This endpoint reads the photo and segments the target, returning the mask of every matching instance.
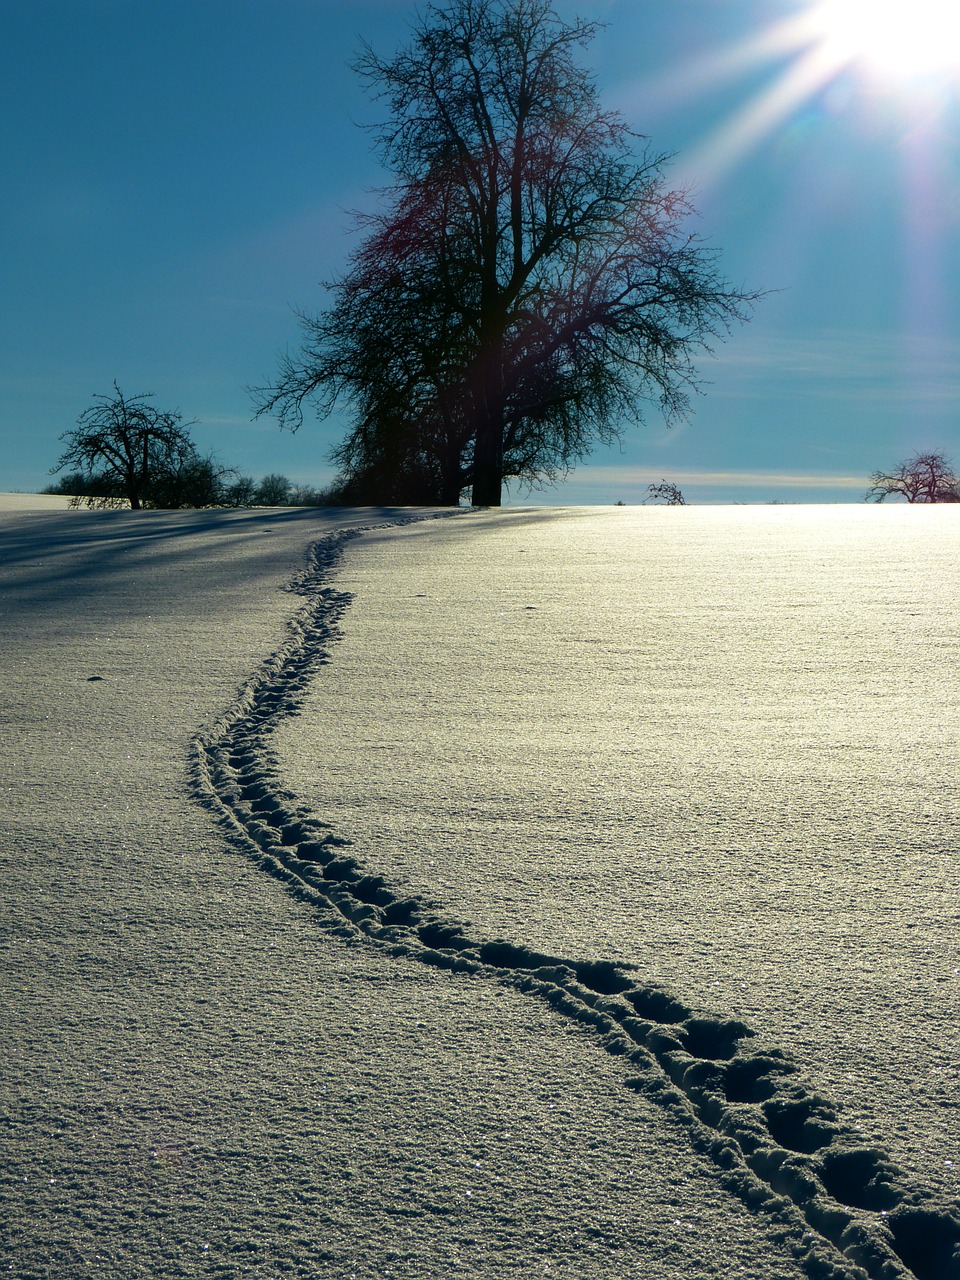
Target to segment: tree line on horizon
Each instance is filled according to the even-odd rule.
[[[200,455],[188,433],[195,420],[184,424],[180,412],[161,411],[149,403],[151,395],[126,396],[115,381],[112,396],[98,394],[79,418],[76,428],[63,434],[66,447],[52,472],[73,468],[41,491],[45,494],[69,496],[73,505],[97,509],[162,509],[356,505],[335,486],[323,488],[293,483],[284,475],[272,472],[258,481],[220,464],[213,454]],[[677,485],[664,480],[647,486],[645,502],[686,505],[682,493]]]
[[[332,494],[308,485],[293,484],[283,475],[273,473],[256,480],[222,464],[211,454],[200,454],[188,432],[194,421],[184,423],[180,413],[157,409],[150,394],[127,396],[115,381],[112,395],[96,395],[93,403],[79,416],[76,427],[61,436],[66,446],[52,470],[67,472],[42,492],[70,496],[77,504],[93,508],[129,507],[134,510],[225,507],[330,505]]]
[[[52,472],[67,472],[42,492],[70,496],[75,504],[94,508],[169,509],[213,507],[391,505],[358,500],[335,485],[324,489],[295,483],[275,472],[256,480],[220,463],[212,454],[200,455],[188,432],[194,422],[184,424],[180,412],[161,411],[151,404],[152,395],[126,396],[115,382],[113,396],[99,395],[79,417],[76,427],[60,437],[67,444]],[[865,500],[879,502],[895,496],[909,503],[960,503],[960,477],[943,451],[918,452],[886,472],[873,472]],[[687,505],[680,487],[665,479],[647,486],[642,501],[674,506]]]
[[[716,253],[688,229],[694,212],[684,191],[669,190],[662,174],[667,160],[600,103],[595,84],[578,57],[601,27],[594,21],[560,19],[549,0],[450,0],[427,4],[412,26],[412,40],[388,59],[364,45],[355,68],[387,116],[372,132],[377,151],[394,178],[377,211],[356,216],[364,234],[342,277],[327,284],[328,307],[300,316],[303,338],[299,352],[283,356],[274,382],[252,390],[256,412],[296,433],[308,408],[321,419],[344,407],[352,425],[330,455],[338,470],[333,485],[318,491],[270,475],[257,482],[198,452],[179,413],[158,411],[147,396],[100,396],[80,417],[54,470],[70,472],[47,491],[72,493],[91,504],[129,503],[130,507],[285,505],[277,499],[321,505],[458,505],[466,493],[474,506],[500,506],[505,484],[539,488],[566,474],[599,443],[612,444],[654,404],[668,423],[686,415],[701,384],[693,360],[745,319],[761,294],[731,287],[718,273]],[[958,501],[958,482],[943,454],[916,455],[890,473],[873,473],[869,500]],[[679,488],[665,480],[648,488],[648,500],[684,505]]]
[[[200,470],[178,478],[172,483],[167,479],[157,486],[149,485],[138,509],[185,509],[279,507],[284,506],[303,507],[343,505],[332,500],[328,490],[307,484],[294,482],[282,474],[272,473],[257,479],[222,468],[208,458]],[[77,470],[40,490],[44,494],[67,496],[74,500],[73,505],[97,509],[128,508],[132,505],[121,484],[106,471],[87,475]]]

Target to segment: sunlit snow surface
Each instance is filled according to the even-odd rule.
[[[351,544],[335,585],[354,594],[332,662],[316,680],[301,716],[285,723],[275,737],[282,777],[346,839],[362,865],[472,923],[474,932],[565,955],[627,961],[707,1013],[738,1017],[801,1063],[810,1081],[926,1185],[960,1192],[957,1053],[960,962],[957,838],[960,813],[960,510],[951,507],[775,507],[616,509],[474,515],[365,537]]]
[[[778,1242],[773,1226],[722,1187],[713,1167],[655,1102],[624,1088],[624,1062],[603,1052],[589,1030],[515,989],[343,940],[238,847],[197,800],[190,779],[191,740],[221,715],[252,672],[280,645],[305,598],[285,589],[303,570],[307,546],[337,530],[410,517],[403,511],[83,512],[13,511],[0,506],[0,1262],[11,1280],[190,1276],[367,1280],[565,1275],[570,1280],[697,1280],[741,1274],[772,1280],[803,1280],[804,1272]],[[365,534],[389,559],[395,544]],[[469,541],[472,516],[452,520]]]
[[[409,512],[4,513],[0,504],[0,863],[2,878],[0,1025],[0,1256],[14,1280],[38,1276],[355,1276],[360,1280],[566,1275],[571,1280],[700,1280],[738,1275],[794,1280],[811,1274],[783,1248],[775,1216],[753,1215],[662,1102],[623,1086],[634,1066],[603,1051],[594,1032],[490,973],[471,977],[330,929],[326,915],[263,871],[264,858],[197,803],[190,752],[270,655],[292,645],[289,621],[319,599],[284,590],[304,568],[306,547],[344,527],[381,526],[347,539],[329,585],[353,596],[294,716],[281,709],[266,739],[280,786],[336,834],[363,868],[470,926],[471,938],[501,938],[575,960],[610,958],[703,1014],[741,1019],[758,1034],[749,1051],[782,1050],[796,1063],[808,1094],[821,1093],[943,1204],[958,1195],[957,749],[960,510],[869,507],[501,511],[386,527]]]

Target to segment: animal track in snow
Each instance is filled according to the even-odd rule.
[[[196,796],[221,820],[234,842],[299,897],[319,909],[324,926],[334,934],[442,969],[506,983],[548,1003],[566,1017],[593,1030],[601,1047],[625,1060],[627,1087],[653,1100],[688,1136],[693,1147],[712,1161],[723,1184],[756,1213],[768,1219],[776,1235],[813,1280],[960,1280],[960,1215],[905,1180],[882,1149],[864,1146],[857,1132],[841,1124],[834,1106],[798,1081],[798,1066],[778,1048],[754,1048],[754,1032],[742,1022],[694,1015],[674,994],[638,979],[634,966],[548,955],[507,940],[476,937],[425,899],[409,896],[345,852],[349,843],[307,810],[281,784],[268,741],[280,719],[295,712],[339,634],[338,624],[353,597],[330,586],[329,577],[349,541],[366,531],[357,528],[328,536],[312,547],[310,565],[292,585],[307,601],[290,624],[288,640],[255,671],[219,722],[193,739],[191,770]]]

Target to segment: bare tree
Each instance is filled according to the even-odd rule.
[[[291,485],[287,477],[277,473],[271,473],[262,478],[256,488],[253,499],[253,505],[260,506],[285,506],[289,504]]]
[[[451,0],[426,6],[409,45],[387,60],[365,48],[357,68],[391,113],[376,135],[381,155],[397,177],[382,213],[359,220],[368,233],[344,278],[332,285],[333,306],[318,315],[301,317],[306,337],[301,352],[282,361],[278,382],[255,392],[259,408],[295,431],[308,401],[324,417],[343,399],[354,412],[354,426],[335,453],[348,489],[354,481],[399,500],[456,502],[467,487],[475,505],[499,505],[505,479],[533,485],[553,480],[587,455],[596,442],[617,441],[624,423],[640,420],[644,402],[655,403],[668,419],[685,414],[698,381],[693,358],[745,316],[755,296],[731,287],[717,275],[715,255],[687,231],[691,209],[685,193],[667,189],[661,176],[665,158],[650,151],[617,114],[601,109],[592,78],[577,57],[598,31],[594,22],[560,20],[547,0]]]
[[[871,483],[866,496],[867,501],[883,502],[889,496],[903,497],[908,503],[951,503],[960,502],[960,479],[955,473],[950,462],[942,452],[916,453],[910,458],[897,464],[891,472],[876,471],[871,476]]]
[[[145,394],[127,398],[115,382],[113,396],[97,395],[94,403],[79,416],[76,427],[60,436],[67,446],[51,472],[56,472],[67,467],[78,468],[80,477],[94,481],[94,488],[107,489],[106,498],[124,498],[135,511],[147,506],[165,505],[158,490],[165,490],[168,497],[173,493],[172,481],[178,474],[184,479],[189,468],[212,463],[211,459],[200,459],[187,431],[193,423],[182,424],[182,416],[177,412],[164,412],[148,403],[152,396]]]
[[[673,483],[663,480],[658,483],[649,485],[647,490],[648,496],[643,502],[661,502],[669,506],[687,505],[679,487]]]
[[[167,465],[158,467],[149,484],[146,505],[162,509],[201,508],[229,505],[226,498],[230,482],[236,474],[234,470],[221,465],[213,455],[202,456],[191,446],[190,450],[178,453],[170,459]]]
[[[240,474],[235,474],[223,488],[221,499],[223,505],[240,508],[254,505],[257,488],[257,483],[253,477]]]

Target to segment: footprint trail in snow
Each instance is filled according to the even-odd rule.
[[[777,1047],[757,1046],[755,1033],[742,1022],[697,1015],[661,985],[646,985],[633,966],[543,954],[511,941],[474,936],[423,898],[411,897],[343,852],[346,842],[284,789],[270,747],[270,735],[279,722],[296,712],[311,681],[326,663],[351,597],[328,584],[346,545],[365,530],[349,530],[326,537],[312,548],[310,565],[294,585],[307,601],[291,623],[287,642],[252,675],[217,724],[193,739],[192,772],[196,795],[222,822],[234,843],[321,913],[322,924],[333,934],[439,968],[512,985],[596,1033],[598,1047],[624,1060],[625,1107],[631,1090],[655,1100],[667,1121],[680,1126],[694,1148],[711,1159],[724,1186],[760,1215],[813,1280],[950,1280],[960,1277],[960,1215],[902,1176],[882,1149],[864,1146],[859,1133],[843,1125],[831,1103],[799,1081],[799,1065]]]

